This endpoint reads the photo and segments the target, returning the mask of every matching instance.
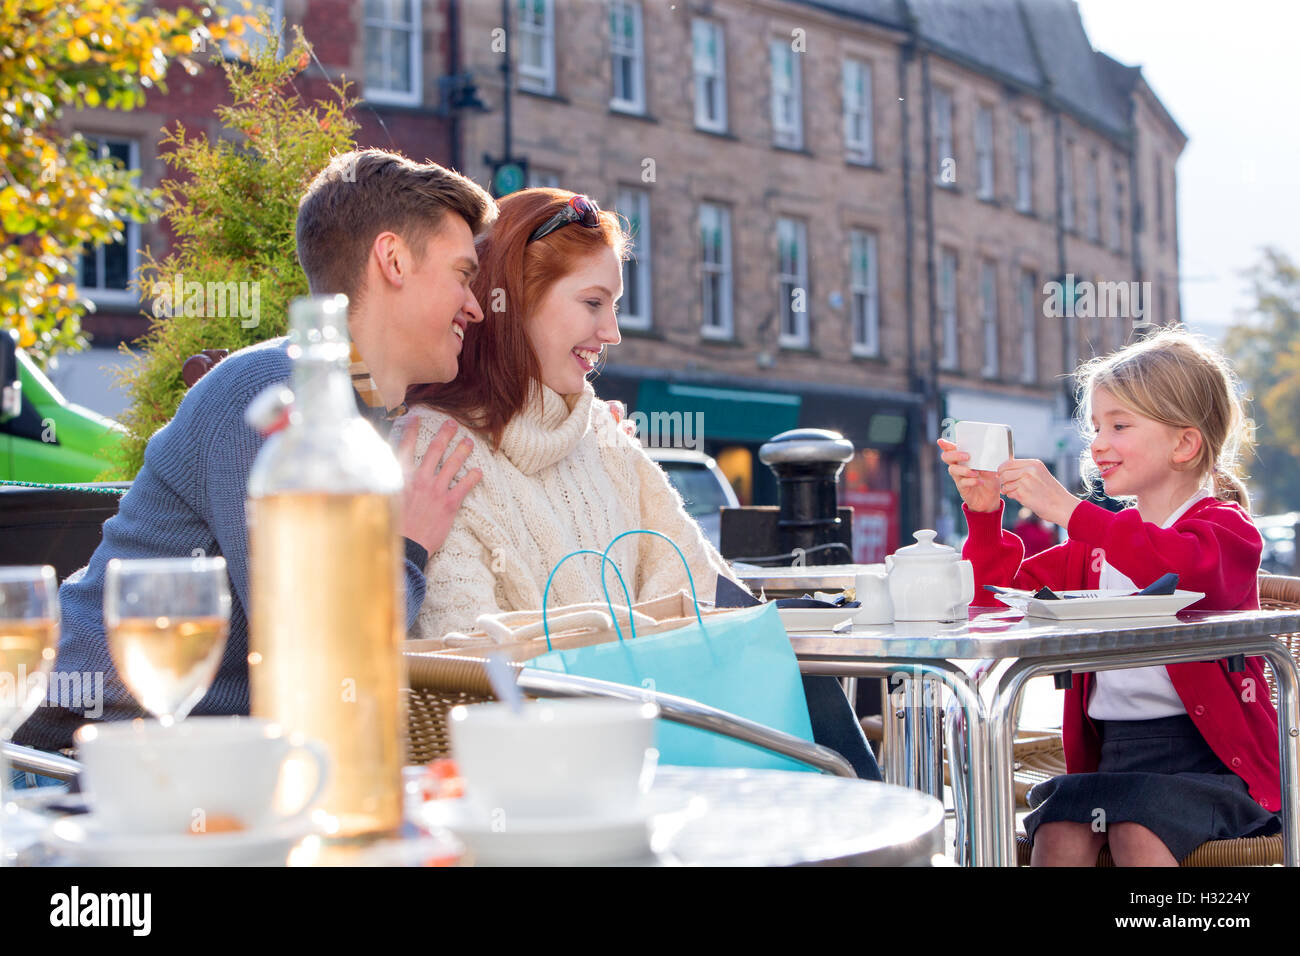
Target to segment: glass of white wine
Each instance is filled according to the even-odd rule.
[[[35,709],[46,695],[49,674],[56,655],[59,626],[58,584],[54,568],[49,566],[0,567],[0,741],[8,741],[12,734]],[[7,816],[7,792],[10,770],[8,762],[0,751],[0,827]],[[0,862],[6,858],[4,836],[0,832]]]
[[[144,708],[168,725],[183,719],[205,695],[218,670],[226,644],[230,604],[226,563],[224,558],[112,559],[105,568],[104,617],[110,653],[120,678]]]

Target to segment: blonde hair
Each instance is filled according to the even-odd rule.
[[[1195,459],[1175,468],[1194,471],[1200,478],[1213,475],[1213,493],[1216,499],[1236,502],[1249,512],[1249,497],[1240,473],[1241,456],[1252,448],[1254,423],[1247,418],[1239,395],[1237,378],[1227,360],[1204,340],[1181,327],[1166,328],[1113,353],[1087,361],[1076,370],[1079,427],[1088,444],[1096,434],[1091,423],[1092,396],[1099,387],[1109,392],[1120,404],[1142,416],[1175,428],[1196,428],[1203,441]],[[1092,488],[1099,488],[1099,475],[1088,451],[1083,451],[1081,472]]]

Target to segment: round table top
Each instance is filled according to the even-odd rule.
[[[973,609],[969,620],[957,623],[899,622],[892,625],[856,625],[842,632],[790,632],[790,638],[797,657],[803,660],[909,659],[960,660],[1054,657],[1133,649],[1159,649],[1217,643],[1226,638],[1259,637],[1300,632],[1300,611],[1181,612],[1177,616],[1059,621],[1024,617],[1012,610]]]
[[[650,843],[655,855],[598,861],[603,865],[768,866],[815,865],[926,866],[943,853],[944,811],[941,802],[923,793],[883,783],[794,771],[700,768],[661,766],[656,773],[650,800],[664,811],[652,818]],[[447,829],[426,830],[407,823],[401,837],[368,844],[333,846],[309,836],[289,854],[289,865],[395,866],[452,865],[473,859]],[[25,840],[17,861],[29,865],[62,865],[78,862],[40,845],[37,828]],[[41,811],[54,801],[80,805],[80,795],[66,795],[61,786],[26,792],[20,801],[30,811]],[[415,823],[427,819],[409,782],[418,779],[424,767],[406,768],[409,819]],[[571,829],[573,839],[583,838],[580,825]],[[454,804],[461,801],[434,801],[421,805]]]
[[[657,772],[654,789],[690,793],[705,806],[668,838],[660,855],[662,862],[686,865],[775,866],[828,864],[888,866],[909,865],[929,866],[934,856],[943,853],[944,813],[941,802],[920,792],[878,782],[792,771],[664,767]]]

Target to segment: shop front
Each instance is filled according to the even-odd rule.
[[[915,528],[920,502],[915,436],[919,434],[920,400],[915,396],[869,389],[841,388],[789,381],[725,379],[721,377],[674,378],[661,371],[642,372],[610,367],[594,382],[599,397],[624,401],[646,446],[696,449],[712,457],[734,488],[741,505],[777,505],[777,484],[770,470],[759,461],[759,447],[774,435],[795,428],[823,428],[841,433],[855,445],[855,457],[845,466],[840,485],[840,504],[854,507],[854,560],[873,564],[898,547],[903,533]]]

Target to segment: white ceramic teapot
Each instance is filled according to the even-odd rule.
[[[895,621],[949,622],[966,620],[970,603],[974,596],[973,566],[969,560],[962,560],[954,549],[934,542],[935,530],[918,530],[914,534],[917,543],[902,548],[886,558],[889,591],[893,607]]]

